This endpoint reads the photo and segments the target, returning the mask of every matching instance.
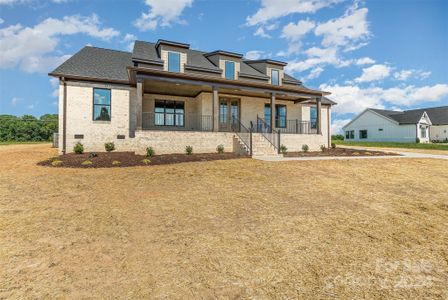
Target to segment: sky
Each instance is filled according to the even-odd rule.
[[[303,82],[306,87],[332,92],[329,97],[337,103],[332,112],[332,126],[334,134],[353,117],[368,107],[401,110],[448,105],[448,0],[374,0],[370,1],[344,0],[152,0],[125,1],[103,0],[0,0],[0,114],[22,115],[27,114],[38,116],[48,113],[57,113],[57,80],[49,78],[47,74],[86,45],[126,51],[131,51],[135,39],[156,42],[159,38],[189,43],[191,48],[206,51],[221,49],[243,54],[250,59],[269,58],[287,62],[286,71]]]

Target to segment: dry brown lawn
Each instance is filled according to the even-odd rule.
[[[67,169],[36,166],[36,162],[54,155],[56,151],[47,145],[0,145],[0,298],[259,298],[295,298],[310,299],[359,298],[448,299],[448,160],[389,159],[375,160],[262,162],[248,159],[191,163],[163,166],[104,169]]]

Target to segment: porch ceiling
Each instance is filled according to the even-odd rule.
[[[160,94],[167,95],[180,96],[193,97],[197,96],[200,92],[212,92],[212,87],[209,85],[194,85],[182,83],[175,83],[163,81],[144,79],[144,93]],[[253,91],[249,91],[242,89],[222,88],[218,89],[219,94],[232,95],[236,97],[241,96],[253,97],[270,99],[270,93]],[[289,95],[285,93],[277,93],[276,98],[280,100],[301,101],[306,101],[312,99],[309,97],[301,97]]]

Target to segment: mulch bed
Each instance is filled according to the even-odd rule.
[[[286,154],[284,154],[284,157],[314,157],[335,156],[401,156],[395,153],[378,151],[362,150],[357,149],[339,148],[331,148],[324,151],[300,152],[289,152]]]
[[[221,154],[215,153],[185,155],[187,154],[175,154],[155,155],[151,157],[147,157],[143,155],[137,155],[133,152],[97,152],[97,157],[92,157],[90,153],[79,154],[71,153],[54,157],[38,163],[37,165],[53,167],[78,168],[106,168],[119,167],[146,166],[172,164],[187,162],[195,162],[206,161],[225,160],[243,158],[247,158],[247,156],[243,156],[232,153],[225,153]],[[144,163],[144,160],[149,160],[149,162]]]

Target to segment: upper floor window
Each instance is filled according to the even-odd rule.
[[[229,61],[225,61],[225,78],[227,79],[234,80],[235,78],[235,62]]]
[[[310,124],[312,129],[316,129],[317,127],[317,107],[314,106],[310,108]]]
[[[168,52],[168,71],[171,72],[180,72],[180,53],[176,52]]]
[[[278,87],[279,83],[279,70],[273,69],[271,71],[271,81],[272,85],[277,85]]]
[[[109,89],[94,88],[93,91],[93,120],[96,121],[110,121],[111,119],[111,90]]]

